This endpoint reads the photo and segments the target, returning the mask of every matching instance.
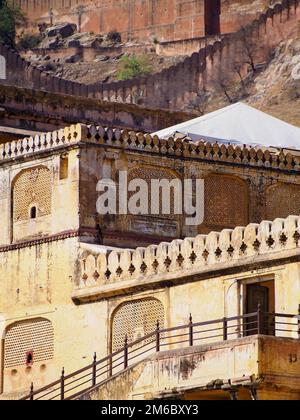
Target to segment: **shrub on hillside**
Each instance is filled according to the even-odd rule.
[[[36,48],[42,40],[42,36],[40,35],[26,34],[19,39],[18,45],[18,49],[25,50],[30,50]]]
[[[152,67],[147,56],[142,56],[138,57],[134,55],[132,56],[124,55],[121,59],[119,65],[117,78],[120,80],[126,80],[146,75],[152,72]]]

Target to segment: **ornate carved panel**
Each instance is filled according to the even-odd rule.
[[[178,179],[178,175],[167,169],[148,166],[143,166],[130,170],[128,176],[128,183],[133,180],[137,179],[141,179],[147,182],[148,187],[148,191],[149,211],[150,213],[151,206],[150,208],[151,198],[151,180],[166,180],[170,182],[174,180]],[[154,216],[154,217],[172,218],[173,220],[174,217],[178,218],[178,215],[174,214],[174,194],[172,189],[171,194],[171,201],[170,199],[171,207],[171,215],[165,215],[161,211],[159,215]],[[161,190],[160,195],[160,204],[164,199],[163,192]],[[135,193],[130,193],[129,197],[134,194]]]
[[[213,174],[205,178],[205,225],[210,226],[214,226],[222,228],[233,228],[237,226],[245,226],[248,222],[248,186],[244,181],[236,177],[223,175]]]

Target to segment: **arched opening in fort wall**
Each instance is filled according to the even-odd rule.
[[[221,1],[219,0],[205,0],[204,12],[205,14],[205,35],[207,36],[220,34],[220,25],[221,5]]]

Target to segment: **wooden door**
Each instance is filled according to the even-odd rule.
[[[270,312],[270,303],[269,288],[260,284],[253,284],[247,285],[246,292],[246,314],[257,312],[259,304],[263,314],[262,333],[268,335],[273,335],[272,322],[272,318],[266,314]],[[257,317],[252,317],[247,320],[246,325],[246,335],[253,335],[258,334]]]

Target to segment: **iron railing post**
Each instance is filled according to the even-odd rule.
[[[34,386],[32,381],[30,388],[29,400],[32,400],[30,401],[34,400]]]
[[[271,315],[271,324],[270,329],[268,324],[268,335],[275,336],[276,336],[276,315],[274,311]]]
[[[97,355],[95,351],[93,359],[92,374],[92,386],[94,387],[96,384],[96,378],[97,362]]]
[[[189,324],[189,344],[192,348],[193,344],[193,321],[192,316],[190,313]]]
[[[262,305],[258,304],[257,317],[257,334],[260,335],[262,334],[262,323],[263,319],[262,318],[263,314],[262,313],[261,306]]]
[[[226,341],[227,341],[228,337],[228,324],[227,319],[225,316],[223,319],[223,340]]]
[[[157,321],[156,332],[156,352],[160,352],[160,325],[159,321]]]
[[[109,359],[109,375],[110,377],[113,376],[113,359],[112,355]]]
[[[126,334],[124,344],[124,369],[127,369],[128,367],[128,337]]]
[[[61,400],[64,400],[65,396],[65,372],[63,367],[61,377]]]

